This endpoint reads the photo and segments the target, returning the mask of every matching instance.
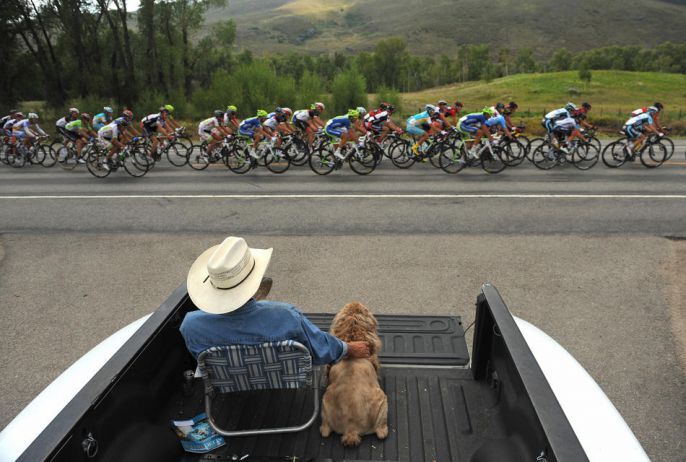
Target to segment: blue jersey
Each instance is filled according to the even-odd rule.
[[[479,127],[485,123],[489,120],[481,113],[472,113],[463,117],[463,120],[460,121],[461,125],[472,127]]]
[[[248,130],[252,131],[260,127],[261,127],[261,123],[258,117],[254,117],[243,120],[240,124],[240,129],[244,130]]]
[[[498,125],[499,125],[503,128],[507,128],[506,125],[506,121],[503,115],[499,115],[496,117],[492,117],[485,121],[485,123],[488,127],[492,127]]]
[[[350,129],[351,125],[350,118],[346,115],[335,117],[330,120],[326,124],[328,128],[334,129],[338,129],[343,128]]]
[[[424,124],[430,124],[431,122],[431,117],[428,112],[429,111],[425,111],[414,115],[409,118],[407,122],[412,125],[414,126],[418,126]]]

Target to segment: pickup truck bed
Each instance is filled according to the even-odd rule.
[[[412,462],[487,461],[587,461],[576,436],[496,289],[486,284],[478,299],[473,356],[470,361],[460,317],[377,315],[384,347],[381,358],[381,385],[389,399],[389,437],[383,441],[367,435],[358,448],[344,448],[337,434],[321,439],[318,421],[307,430],[297,433],[253,437],[227,438],[227,445],[211,453],[222,456],[252,456],[245,461],[260,461],[259,456],[297,457],[299,461],[408,461]],[[169,421],[188,419],[204,411],[201,379],[184,388],[184,371],[195,369],[195,361],[186,350],[178,328],[187,311],[195,309],[183,285],[162,305],[63,410],[21,456],[21,461],[193,461],[202,460],[200,455],[184,453]],[[299,390],[222,395],[214,404],[226,427],[238,429],[301,423],[311,414],[311,395]],[[97,457],[88,458],[82,445],[89,435],[98,443]],[[309,314],[311,320],[326,330],[333,315]]]

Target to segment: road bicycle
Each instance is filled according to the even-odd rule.
[[[311,170],[319,175],[326,175],[341,168],[346,161],[350,166],[351,170],[360,175],[367,175],[373,172],[376,168],[383,153],[378,144],[372,143],[368,143],[367,137],[371,135],[369,133],[363,137],[360,137],[357,142],[344,144],[340,148],[340,153],[341,157],[336,156],[331,142],[321,142],[312,153],[309,159],[309,163]]]
[[[107,160],[107,156],[109,152],[109,147],[102,142],[89,153],[87,160],[87,168],[92,175],[98,178],[104,178],[116,171],[121,167],[130,175],[134,177],[142,177],[152,168],[152,164],[143,147],[136,143],[129,143],[124,146],[121,151],[115,154],[111,159]]]
[[[224,161],[227,167],[233,172],[239,174],[243,174],[260,166],[266,167],[269,171],[279,174],[283,173],[290,168],[291,162],[289,154],[281,146],[277,147],[274,140],[268,139],[261,141],[255,152],[255,157],[250,154],[252,142],[251,138],[240,135],[236,141],[226,151],[224,157]]]
[[[50,156],[50,147],[42,143],[49,137],[47,135],[37,137],[29,148],[21,140],[17,140],[13,143],[8,139],[4,142],[0,151],[0,161],[14,168],[22,168],[27,164],[42,165],[46,158]]]
[[[413,142],[405,138],[398,138],[396,142],[390,147],[391,151],[391,161],[397,168],[406,169],[418,162],[430,162],[433,167],[440,168],[440,156],[443,151],[452,149],[453,143],[451,139],[451,132],[446,131],[442,131],[429,137],[418,149],[418,153],[414,153],[412,149]]]
[[[487,138],[482,138],[475,154],[470,155],[465,143],[475,140],[461,138],[455,145],[441,153],[440,158],[440,168],[447,173],[455,174],[467,167],[480,167],[488,173],[494,174],[499,173],[508,166],[503,159],[505,155],[502,147]]]
[[[669,157],[669,144],[665,145],[662,141],[663,137],[653,134],[646,138],[641,146],[631,146],[629,140],[625,137],[619,139],[607,145],[602,152],[602,158],[603,162],[607,167],[614,168],[620,167],[627,162],[633,162],[638,158],[643,165],[647,168],[656,168],[663,164]]]
[[[193,144],[188,136],[184,135],[184,127],[175,130],[173,134],[168,136],[160,136],[154,135],[158,140],[157,153],[152,155],[152,143],[150,137],[144,137],[145,141],[143,145],[143,149],[148,157],[151,167],[165,155],[167,159],[173,166],[182,167],[188,163],[189,156],[193,149]]]
[[[570,143],[564,140],[556,140],[552,141],[547,141],[537,145],[532,154],[532,163],[538,168],[544,170],[548,170],[556,166],[562,165],[570,163],[580,170],[587,170],[593,167],[597,163],[599,156],[599,151],[596,145],[593,141],[581,140],[574,140]]]
[[[65,170],[73,170],[77,165],[86,163],[86,160],[95,147],[97,140],[96,138],[89,138],[88,142],[83,147],[79,156],[76,151],[75,142],[70,140],[56,140],[50,145],[51,151],[54,156],[49,160],[51,166],[56,164]]]

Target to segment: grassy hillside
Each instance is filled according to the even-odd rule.
[[[408,42],[410,51],[417,54],[453,53],[459,44],[490,43],[500,47],[518,48],[529,47],[542,55],[560,47],[578,50],[610,45],[654,45],[666,41],[684,43],[683,26],[686,22],[686,3],[682,0],[579,0],[574,2],[545,0],[493,0],[485,4],[479,0],[435,0],[428,2],[405,0],[231,0],[226,8],[211,11],[207,18],[211,21],[232,18],[237,22],[238,46],[251,49],[255,52],[276,51],[328,52],[333,51],[353,52],[370,49],[378,40],[392,36],[401,36]]]
[[[609,71],[593,71],[591,83],[587,86],[578,79],[578,72],[564,72],[540,74],[520,74],[497,79],[490,82],[471,82],[434,88],[419,92],[401,94],[404,112],[408,113],[428,103],[443,99],[452,102],[458,99],[464,102],[466,110],[471,111],[499,101],[507,102],[513,100],[520,105],[520,113],[515,119],[524,121],[532,128],[537,127],[543,113],[563,105],[569,100],[577,104],[587,100],[594,106],[589,118],[609,128],[620,126],[628,117],[628,113],[633,109],[660,101],[666,106],[663,120],[683,133],[686,128],[686,75],[643,72]]]

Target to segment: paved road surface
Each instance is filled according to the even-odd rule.
[[[406,171],[385,167],[363,179],[345,169],[323,178],[301,168],[279,176],[257,171],[241,177],[219,168],[198,172],[161,165],[140,181],[118,173],[102,182],[85,173],[32,168],[17,171],[0,167],[0,333],[0,350],[6,359],[5,375],[0,376],[0,426],[4,425],[36,394],[72,362],[112,332],[152,310],[184,279],[188,267],[199,253],[228,234],[244,235],[253,246],[272,246],[276,249],[269,273],[276,279],[273,297],[292,301],[307,311],[333,311],[352,299],[360,299],[378,313],[459,313],[468,325],[473,319],[473,305],[481,283],[493,281],[514,313],[534,323],[554,337],[582,363],[614,402],[653,459],[671,461],[683,457],[686,428],[685,362],[686,310],[682,275],[686,256],[686,165],[675,162],[653,171],[631,165],[615,171],[599,166],[585,173],[570,167],[546,172],[525,166],[490,177],[475,169],[452,177],[423,164]]]

